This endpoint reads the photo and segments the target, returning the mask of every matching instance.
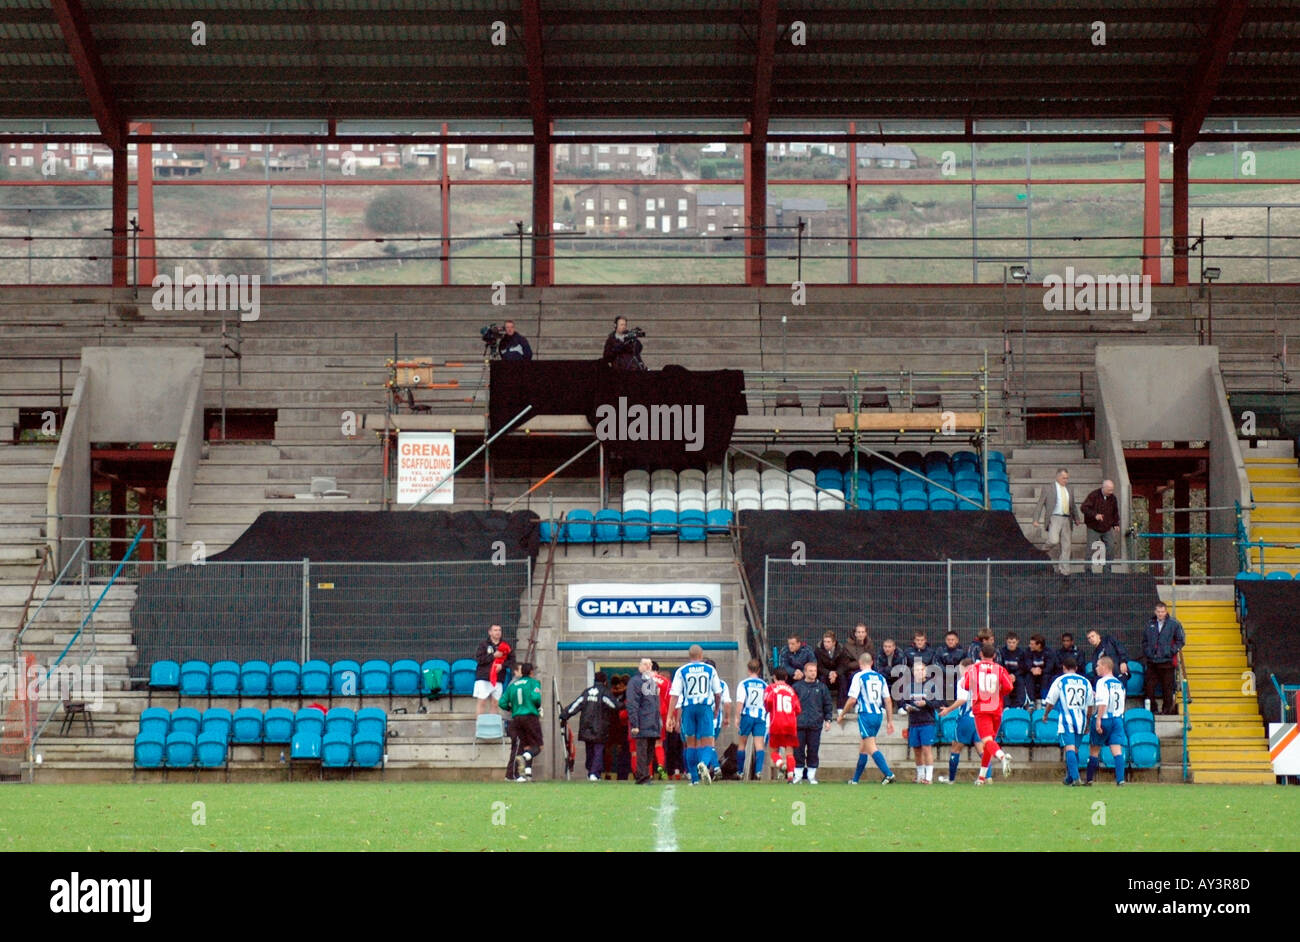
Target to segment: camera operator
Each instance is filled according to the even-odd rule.
[[[626,318],[621,316],[615,319],[615,328],[605,340],[603,358],[611,368],[632,371],[645,371],[646,367],[641,359],[642,345],[639,338],[645,335],[643,330],[636,328],[629,331]]]
[[[515,322],[507,319],[504,323],[504,330],[497,344],[498,355],[503,360],[532,360],[533,354],[530,345],[526,338],[515,330]]]

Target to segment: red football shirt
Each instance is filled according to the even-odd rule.
[[[660,702],[660,706],[661,722],[666,723],[670,702],[670,691],[671,683],[668,678],[659,673],[654,673],[653,676]]]
[[[1002,697],[1014,689],[1014,681],[1002,665],[981,660],[967,669],[963,676],[963,682],[970,694],[973,713],[997,714],[1003,709]]]
[[[802,709],[799,698],[787,683],[777,682],[768,686],[764,696],[764,708],[769,714],[771,730],[793,730],[796,726],[796,718]]]

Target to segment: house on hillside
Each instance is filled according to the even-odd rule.
[[[863,143],[857,146],[857,167],[862,168],[903,169],[915,169],[918,165],[918,157],[908,145],[897,144]]]

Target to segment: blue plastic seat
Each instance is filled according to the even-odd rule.
[[[630,510],[622,512],[622,528],[624,542],[639,542],[648,541],[650,534],[650,513],[643,510]]]
[[[505,735],[504,718],[498,713],[493,712],[481,714],[476,717],[475,739],[490,740],[502,739]]]
[[[594,536],[594,516],[590,511],[583,509],[576,509],[568,512],[565,524],[565,532],[566,542],[575,543],[592,543]]]
[[[999,732],[999,739],[1005,745],[1028,745],[1031,741],[1030,714],[1023,709],[1014,707],[1003,710],[1001,725]]]
[[[453,695],[464,696],[472,695],[477,667],[476,662],[471,658],[457,659],[451,666],[450,673],[451,691]]]
[[[212,663],[209,678],[209,692],[212,697],[234,697],[239,695],[240,671],[240,665],[232,660],[223,660]]]
[[[382,764],[384,753],[384,740],[382,734],[369,730],[363,731],[359,730],[355,735],[352,741],[353,763],[360,768],[373,768]]]
[[[1037,745],[1056,745],[1058,741],[1058,720],[1054,718],[1044,721],[1045,710],[1040,708],[1033,711],[1031,718],[1031,741]]]
[[[188,768],[193,767],[197,760],[197,735],[191,732],[174,730],[167,735],[165,747],[165,763],[168,768]]]
[[[815,479],[815,483],[817,487],[825,489],[838,489],[842,490],[844,486],[844,475],[837,469],[828,469],[817,472]]]
[[[890,487],[897,489],[899,480],[899,472],[890,468],[882,468],[871,472],[871,479],[873,492],[881,486]]]
[[[140,719],[140,732],[159,732],[165,737],[166,733],[170,731],[171,721],[171,712],[164,708],[151,708],[142,711]]]
[[[905,511],[924,511],[930,509],[930,503],[927,497],[922,493],[913,492],[904,495],[901,504],[901,509]]]
[[[421,691],[426,694],[435,692],[446,693],[450,691],[452,686],[452,666],[444,659],[428,659],[421,665]]]
[[[306,707],[299,710],[294,714],[293,729],[293,737],[296,738],[301,732],[315,732],[318,736],[323,731],[326,715],[316,708]]]
[[[324,728],[326,733],[345,733],[349,741],[355,728],[356,716],[355,712],[349,708],[343,707],[336,707],[329,710],[326,715]]]
[[[272,695],[279,697],[292,697],[298,695],[300,688],[300,681],[301,667],[298,662],[287,660],[278,660],[271,666],[270,679],[270,688]]]
[[[1126,737],[1131,740],[1134,734],[1144,732],[1155,734],[1155,719],[1153,714],[1150,710],[1143,708],[1126,709],[1124,716],[1124,725]]]
[[[387,661],[379,659],[372,659],[364,662],[361,666],[361,676],[360,691],[362,696],[385,696],[389,694],[391,683],[391,666]]]
[[[330,666],[324,660],[310,660],[302,665],[300,676],[300,693],[304,696],[324,697],[330,693]]]
[[[904,466],[918,471],[922,469],[924,461],[922,454],[918,451],[912,450],[907,450],[899,453],[897,459],[898,463]]]
[[[942,492],[929,494],[928,509],[935,511],[951,511],[956,509],[956,499],[950,495]]]
[[[229,746],[228,739],[216,730],[205,730],[198,736],[195,744],[197,765],[201,768],[220,768],[226,765]]]
[[[161,660],[153,663],[150,669],[149,686],[151,690],[175,690],[179,688],[180,682],[180,665],[175,660]]]
[[[921,479],[909,474],[900,474],[899,479],[899,491],[905,497],[910,493],[925,493],[927,487],[926,482]]]
[[[198,710],[187,707],[180,707],[172,712],[169,732],[185,732],[197,737],[201,724],[201,715]]]
[[[321,756],[322,741],[319,731],[304,730],[293,735],[289,757],[294,760],[319,760]]]
[[[390,675],[390,685],[391,693],[396,696],[415,696],[419,694],[420,680],[420,666],[414,659],[400,659],[393,662]]]
[[[268,695],[270,690],[270,666],[267,662],[260,660],[245,661],[242,666],[240,676],[240,691],[243,696],[256,697],[264,697]]]
[[[199,660],[187,660],[180,667],[180,684],[179,689],[182,696],[194,697],[207,695],[209,682],[210,668],[207,662]]]
[[[1263,576],[1260,572],[1246,571],[1237,573],[1236,580],[1241,581],[1263,581]]]
[[[1102,746],[1099,755],[1100,764],[1103,768],[1112,769],[1115,767],[1115,758],[1109,746]],[[1121,755],[1125,755],[1127,764],[1127,749],[1121,748]]]
[[[886,491],[877,490],[872,493],[872,509],[884,511],[895,511],[900,509],[901,502],[898,492],[885,490]]]
[[[651,512],[651,533],[676,533],[677,529],[678,517],[676,511],[662,508]]]
[[[1145,669],[1142,663],[1135,660],[1128,661],[1129,677],[1126,686],[1126,694],[1130,696],[1141,696],[1144,689],[1144,681]]]
[[[266,711],[262,724],[262,741],[266,743],[284,744],[291,742],[295,720],[294,712],[286,708],[273,708]]]
[[[1132,767],[1141,769],[1150,768],[1158,768],[1160,764],[1160,745],[1158,737],[1154,733],[1146,732],[1138,732],[1129,737],[1129,762]]]
[[[996,511],[1009,512],[1013,510],[1013,503],[1010,498],[996,497],[991,497],[990,502],[990,506],[991,510]]]
[[[360,689],[360,679],[361,668],[357,661],[349,659],[343,659],[333,663],[331,670],[331,683],[330,690],[332,695],[353,696],[357,695]]]
[[[1283,570],[1275,570],[1270,572],[1265,575],[1265,581],[1292,581],[1292,576],[1290,572]]]
[[[213,707],[203,712],[201,723],[200,733],[213,732],[219,735],[225,741],[229,740],[232,721],[232,714],[227,708]]]
[[[622,538],[622,514],[617,510],[606,508],[596,512],[595,517],[594,537],[595,542],[602,543],[619,542]]]
[[[683,541],[703,541],[706,536],[706,516],[703,511],[695,510],[685,510],[679,516],[679,522],[681,526],[678,537]]]
[[[544,520],[539,523],[539,541],[543,545],[551,543],[555,534],[556,530],[554,523],[548,520]]]
[[[727,533],[733,518],[732,510],[719,508],[707,512],[706,518],[708,533]]]
[[[137,768],[161,768],[165,757],[166,733],[153,729],[140,731],[134,741],[134,763]]]
[[[341,730],[326,731],[320,742],[320,756],[323,768],[345,768],[350,766],[352,759],[352,736],[350,732],[345,733]]]
[[[956,712],[937,718],[935,737],[936,744],[945,744],[953,742],[956,732],[956,726],[958,721],[958,717]]]
[[[237,710],[234,714],[232,723],[230,741],[234,744],[257,744],[262,743],[264,714],[259,709],[246,707]]]
[[[357,710],[354,734],[359,734],[364,731],[377,733],[382,737],[386,730],[387,716],[385,712],[377,708],[370,707]]]

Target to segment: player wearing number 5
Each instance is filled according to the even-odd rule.
[[[1066,656],[1061,663],[1065,672],[1054,680],[1046,699],[1047,704],[1043,718],[1045,722],[1058,704],[1062,710],[1058,725],[1059,743],[1064,750],[1067,772],[1064,784],[1068,786],[1080,785],[1078,751],[1083,735],[1087,729],[1087,715],[1093,703],[1093,689],[1088,681],[1076,673],[1077,662],[1074,656]]]
[[[893,783],[894,777],[882,752],[877,747],[876,738],[883,720],[888,734],[892,736],[895,730],[892,718],[893,706],[888,690],[888,684],[884,677],[872,669],[873,659],[871,652],[863,652],[859,658],[860,671],[854,674],[848,690],[848,699],[844,708],[839,709],[838,722],[842,726],[846,718],[846,710],[856,710],[861,741],[860,752],[853,777],[849,783],[857,785],[869,759],[874,761],[883,775],[882,784]]]
[[[690,661],[675,672],[670,688],[668,731],[680,730],[685,742],[685,762],[691,776],[692,785],[697,784],[702,777],[706,783],[713,781],[711,770],[718,767],[714,736],[716,715],[721,705],[722,683],[715,669],[703,661],[703,649],[697,644],[691,646],[688,652]]]
[[[1127,744],[1123,716],[1125,708],[1125,685],[1113,675],[1114,663],[1111,658],[1103,656],[1097,661],[1096,668],[1099,678],[1096,685],[1094,701],[1095,713],[1091,735],[1090,757],[1087,764],[1085,784],[1091,786],[1099,764],[1100,751],[1103,746],[1109,747],[1114,758],[1116,785],[1125,785],[1125,767],[1123,748]]]
[[[1002,665],[995,663],[996,650],[991,641],[985,641],[980,648],[980,660],[968,667],[963,677],[963,682],[971,698],[971,707],[977,733],[983,746],[980,772],[975,784],[982,785],[987,782],[992,762],[995,758],[1001,760],[1003,776],[1010,775],[1010,757],[997,745],[996,738],[1000,726],[1004,697],[1014,690],[1014,680]]]

